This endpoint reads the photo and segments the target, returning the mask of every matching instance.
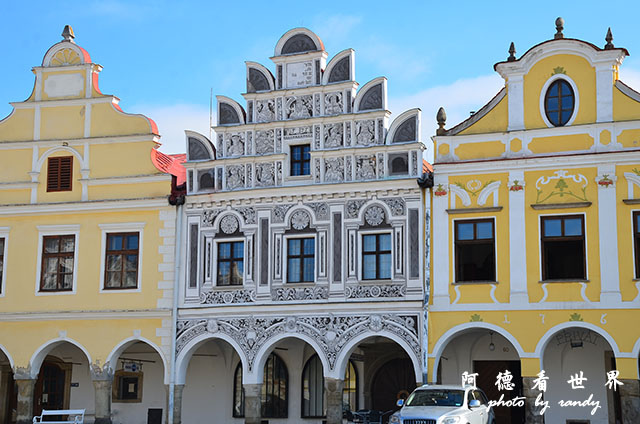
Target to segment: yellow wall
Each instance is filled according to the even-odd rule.
[[[149,121],[141,115],[131,115],[118,111],[112,103],[100,103],[92,106],[91,137],[101,137],[128,134],[149,134],[151,130]]]
[[[33,127],[34,125],[34,110],[30,109],[14,109],[10,115],[0,121],[0,141],[21,141],[32,140],[34,135]]]
[[[503,132],[507,131],[508,125],[508,96],[505,96],[493,109],[468,128],[458,134],[461,135],[477,134],[495,132]]]
[[[57,107],[45,107],[41,108],[41,124],[40,139],[72,139],[83,138],[84,130],[85,106],[59,106]]]
[[[630,98],[621,92],[618,88],[614,87],[613,92],[613,115],[614,121],[625,121],[638,119],[640,116],[640,103]],[[637,87],[633,87],[636,91],[640,88]]]

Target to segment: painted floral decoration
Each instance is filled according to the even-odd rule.
[[[603,174],[601,179],[597,183],[601,186],[607,187],[614,184],[614,180],[610,179],[608,174]]]
[[[438,184],[434,193],[437,196],[443,196],[447,195],[447,191],[446,190],[443,186],[442,184]]]
[[[524,189],[523,185],[517,180],[514,180],[512,184],[509,189],[511,191],[515,192],[520,191]]]

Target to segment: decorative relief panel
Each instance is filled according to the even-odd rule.
[[[255,301],[255,291],[253,290],[237,289],[239,290],[213,290],[200,293],[200,304],[228,304],[249,303]]]
[[[277,107],[276,112],[277,110],[277,119],[279,120],[283,120],[283,102],[281,97],[278,97],[276,100]],[[278,76],[279,78],[280,81],[281,74],[280,72]],[[281,86],[281,84],[279,81],[279,86]],[[281,67],[279,64],[279,68]]]
[[[337,115],[343,113],[343,94],[340,92],[334,92],[325,94],[325,115]]]
[[[286,128],[284,130],[284,139],[291,139],[312,138],[312,126],[306,126],[302,127]]]
[[[314,96],[314,115],[316,116],[320,116],[321,114],[320,109],[321,107],[320,102],[321,104],[320,94],[318,93],[317,92]],[[318,62],[315,63],[318,64]]]
[[[418,173],[418,155],[416,151],[412,151],[411,153],[412,163],[412,175],[421,175],[419,174]]]
[[[323,352],[318,353],[324,355],[331,370],[335,369],[338,356],[350,341],[362,334],[390,333],[402,340],[408,345],[415,357],[421,358],[421,348],[418,327],[419,315],[405,314],[389,314],[339,315],[329,314],[325,315],[276,317],[257,317],[253,316],[184,320],[178,321],[177,332],[176,354],[179,354],[189,342],[201,335],[223,333],[235,340],[240,347],[247,360],[248,372],[252,372],[256,363],[258,351],[274,337],[283,334],[303,334],[315,340]]]
[[[255,131],[255,138],[256,154],[269,154],[274,153],[274,131],[275,130],[271,129],[266,131]]]
[[[322,202],[314,202],[304,204],[313,210],[317,221],[325,221],[329,219],[329,204]]]
[[[316,158],[315,161],[314,165],[315,171],[315,175],[314,180],[319,183],[321,178],[321,174],[320,159]]]
[[[356,180],[370,180],[376,178],[375,165],[376,167],[376,160],[374,155],[367,155],[365,156],[356,156]]]
[[[344,136],[345,146],[350,146],[351,144],[351,122],[346,122],[345,125],[345,131]]]
[[[384,177],[385,173],[384,165],[385,163],[384,158],[384,154],[380,152],[377,156],[377,167],[378,167],[377,171],[377,175],[379,179]]]
[[[275,100],[273,99],[269,99],[265,100],[256,100],[255,104],[256,112],[256,122],[270,122],[275,120],[276,115]]]
[[[252,155],[253,153],[253,142],[252,144],[253,137],[253,133],[249,131],[249,132],[246,133],[247,140],[246,145],[246,154],[248,155]]]
[[[245,184],[244,165],[230,165],[226,167],[226,190],[233,190],[239,188],[243,188]]]
[[[406,288],[405,284],[384,284],[382,285],[361,285],[347,286],[345,292],[346,297],[349,299],[378,298],[397,298],[405,296]]]
[[[350,181],[353,179],[352,174],[352,160],[353,160],[352,156],[346,156],[345,159],[345,166],[346,172],[345,181]]]
[[[355,121],[355,132],[356,142],[358,145],[367,146],[375,143],[376,140],[375,135],[375,120],[364,120],[362,121]]]
[[[276,129],[276,153],[280,153],[282,150],[282,129]]]
[[[325,287],[315,287],[293,288],[283,287],[281,288],[273,289],[271,292],[271,297],[273,301],[289,301],[312,300],[319,300],[328,299],[328,289]]]
[[[299,97],[293,96],[286,98],[284,110],[286,119],[296,119],[309,118],[313,116],[313,103],[311,95],[304,95]]]
[[[346,204],[346,218],[351,219],[357,218],[359,214],[359,212],[361,208],[366,202],[366,200],[349,200]]]
[[[227,157],[240,156],[244,154],[245,140],[245,135],[242,133],[232,133],[230,134],[225,134],[225,151]]]
[[[315,150],[319,150],[321,148],[320,143],[320,139],[321,135],[320,134],[321,130],[321,126],[319,125],[315,125],[314,128],[314,148]]]
[[[246,167],[246,173],[247,183],[247,187],[252,187],[253,185],[253,168],[252,164],[247,164]]]
[[[385,215],[384,211],[381,207],[377,206],[372,206],[366,210],[364,215],[365,221],[369,225],[374,227],[382,224],[385,220]]]
[[[283,205],[284,204],[279,204],[274,206],[271,212],[272,218],[272,222],[275,223],[284,223],[285,217],[286,214],[289,209],[294,206],[293,204],[289,204]]]
[[[324,180],[327,182],[342,182],[344,178],[344,158],[341,157],[337,158],[328,158],[324,160],[325,167],[324,172]]]
[[[310,223],[310,216],[306,211],[300,210],[293,213],[291,217],[291,227],[296,230],[302,230],[308,227]]]
[[[343,143],[343,128],[344,128],[342,123],[324,124],[324,147],[329,148],[340,147]]]
[[[226,215],[221,219],[220,224],[220,230],[225,234],[231,234],[235,233],[238,229],[239,225],[238,221],[236,217],[232,215]]]
[[[215,220],[220,213],[224,211],[224,209],[208,209],[203,212],[201,220],[203,228],[204,227],[212,227]]]
[[[239,208],[232,209],[236,211],[243,217],[245,224],[255,224],[256,222],[256,212],[254,208],[250,207],[239,207]]]
[[[392,216],[400,216],[405,215],[405,202],[403,198],[397,197],[391,198],[385,198],[379,199],[383,202],[388,205],[391,210]]]
[[[267,163],[257,163],[255,166],[256,170],[255,177],[255,185],[258,187],[266,187],[275,185],[275,181],[274,162],[269,162]]]

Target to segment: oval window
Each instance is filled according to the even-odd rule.
[[[548,120],[555,126],[564,126],[570,119],[573,114],[575,105],[575,97],[574,92],[570,84],[565,79],[558,79],[551,84],[546,93],[545,98],[545,112]]]

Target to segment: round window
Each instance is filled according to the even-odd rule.
[[[558,79],[551,84],[546,93],[545,98],[545,112],[548,120],[555,126],[564,126],[570,119],[574,111],[575,105],[575,97],[574,92],[570,84],[565,79]]]

